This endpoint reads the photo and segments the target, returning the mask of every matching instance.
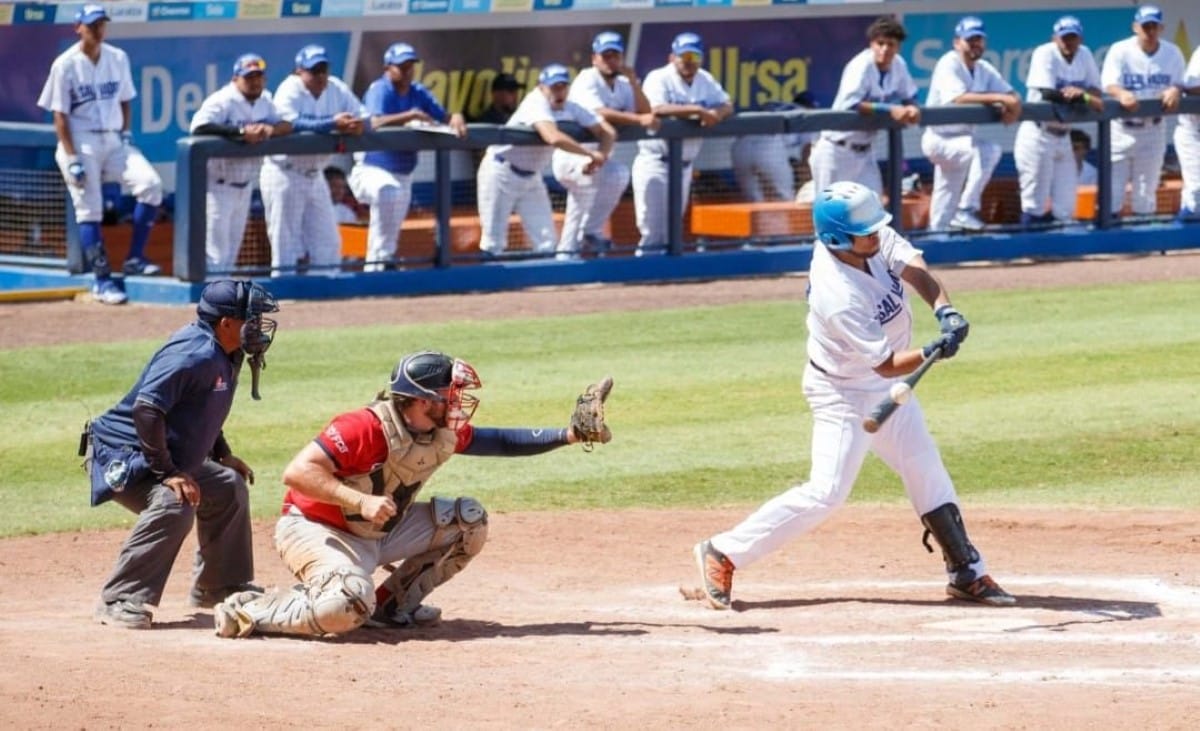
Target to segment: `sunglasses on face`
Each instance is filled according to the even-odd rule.
[[[700,54],[693,52],[685,52],[679,55],[679,57],[684,63],[698,64],[701,60]]]

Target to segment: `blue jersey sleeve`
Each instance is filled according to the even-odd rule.
[[[432,94],[426,87],[414,84],[413,89],[417,102],[417,106],[428,115],[438,122],[443,122],[447,120],[449,116],[446,111]]]
[[[461,449],[459,453],[476,456],[496,456],[511,457],[536,455],[567,445],[567,430],[563,428],[530,429],[526,428],[473,428],[471,442]]]
[[[370,85],[365,93],[362,101],[365,108],[372,115],[380,115],[386,113],[384,106],[385,87],[377,80]]]

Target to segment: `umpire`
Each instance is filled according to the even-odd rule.
[[[263,287],[248,281],[223,280],[210,283],[201,293],[196,320],[176,331],[149,361],[134,386],[119,403],[85,427],[85,468],[90,474],[93,506],[111,499],[140,516],[121,548],[115,569],[104,586],[95,616],[99,623],[133,629],[150,629],[152,617],[150,606],[159,603],[174,562],[195,518],[198,543],[190,605],[209,608],[230,594],[251,586],[253,563],[247,481],[253,483],[253,471],[231,451],[222,431],[233,401],[243,363],[250,364],[253,392],[257,399],[257,377],[277,324],[262,315],[279,311],[274,297]]]

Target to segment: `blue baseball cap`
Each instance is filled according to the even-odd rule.
[[[82,6],[77,12],[75,16],[75,22],[84,25],[89,25],[100,20],[110,20],[110,19],[103,5],[96,3],[89,3]]]
[[[959,21],[955,28],[955,37],[962,39],[967,39],[980,36],[987,37],[983,20],[975,16],[966,16]]]
[[[295,66],[307,70],[311,70],[319,64],[324,63],[329,64],[329,59],[325,47],[316,44],[303,47],[296,55],[295,60]]]
[[[558,84],[570,84],[570,79],[569,70],[564,65],[555,63],[547,66],[542,69],[539,75],[539,84],[547,86],[552,86]]]
[[[260,55],[252,53],[247,53],[239,57],[234,63],[233,72],[235,76],[244,77],[252,73],[265,73],[266,66],[266,62]]]
[[[676,55],[680,55],[684,53],[695,53],[703,56],[703,42],[699,35],[691,32],[685,32],[677,35],[672,41],[671,50],[672,54]]]
[[[595,36],[592,45],[592,52],[598,54],[608,51],[616,51],[623,54],[625,51],[623,39],[620,34],[610,31],[604,31]]]
[[[1163,12],[1158,6],[1152,5],[1143,5],[1138,8],[1133,21],[1139,25],[1143,25],[1149,23],[1157,23],[1161,25],[1163,22]]]
[[[1053,32],[1056,37],[1061,37],[1074,34],[1074,35],[1083,36],[1083,29],[1082,24],[1079,19],[1073,16],[1067,15],[1059,18],[1053,25]]]
[[[404,43],[393,43],[386,51],[384,55],[384,65],[400,65],[410,61],[416,61],[420,59],[414,48],[410,44]]]

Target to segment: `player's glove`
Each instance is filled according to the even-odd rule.
[[[934,313],[942,333],[954,333],[957,343],[961,343],[966,340],[969,332],[969,324],[966,318],[951,305],[947,304],[937,308]]]
[[[82,185],[85,179],[86,175],[85,169],[82,163],[77,160],[79,159],[72,158],[67,169],[68,174],[76,185]]]
[[[612,437],[611,431],[605,422],[604,408],[605,402],[613,386],[613,378],[607,376],[599,382],[589,385],[583,394],[579,396],[570,421],[570,429],[589,452],[595,442],[608,443]]]
[[[929,358],[936,348],[941,348],[941,353],[938,359],[948,359],[954,357],[958,350],[959,346],[959,341],[952,331],[941,334],[922,349],[922,353],[925,358]]]

